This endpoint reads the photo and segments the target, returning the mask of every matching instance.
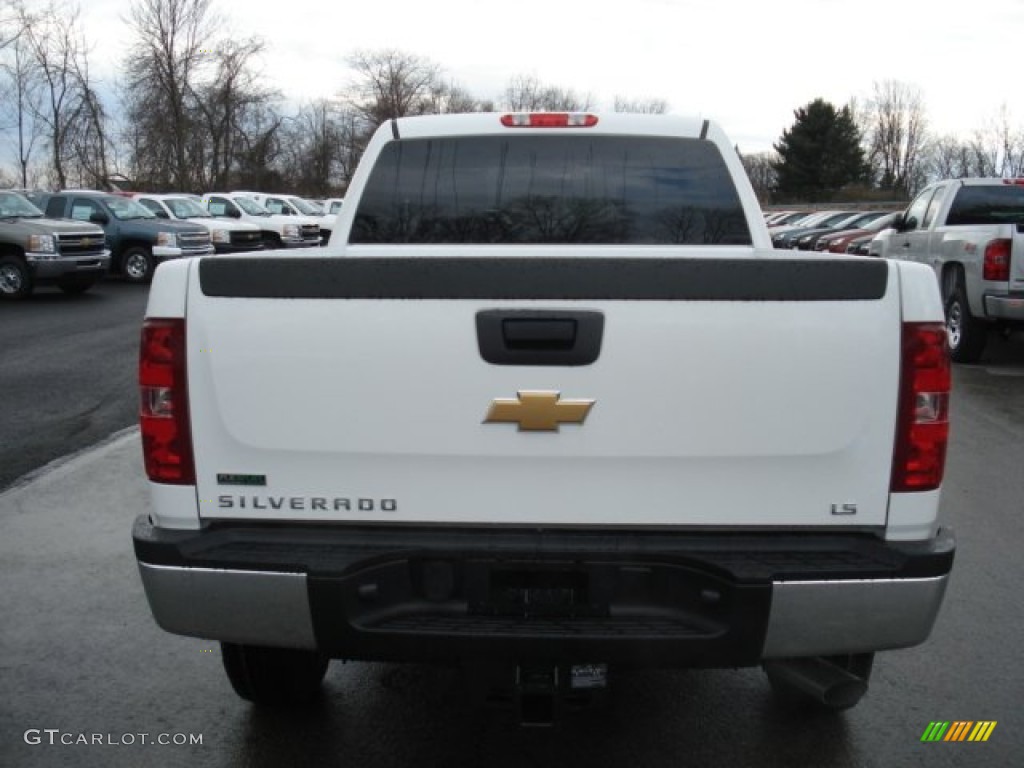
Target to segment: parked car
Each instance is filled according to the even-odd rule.
[[[215,217],[198,202],[189,196],[169,194],[135,194],[133,198],[152,211],[158,218],[188,221],[204,227],[210,232],[211,241],[217,253],[228,253],[258,250],[263,250],[262,232],[259,227],[251,223]]]
[[[870,255],[869,250],[870,244],[875,236],[875,233],[870,233],[856,238],[847,245],[846,252],[849,254],[865,256]]]
[[[845,211],[833,211],[814,221],[805,220],[801,225],[789,227],[776,231],[772,235],[772,244],[774,248],[792,249],[796,247],[796,241],[800,236],[813,229],[820,229],[825,228],[832,229],[857,216],[857,212]]]
[[[895,218],[899,214],[892,212],[878,217],[860,228],[841,231],[820,236],[814,246],[815,251],[827,251],[835,253],[844,253],[850,242],[864,235],[876,233],[891,226]]]
[[[856,229],[864,226],[885,215],[883,211],[864,212],[849,219],[841,221],[833,227],[823,226],[806,231],[795,239],[795,248],[802,250],[814,250],[818,239],[824,235]]]
[[[766,226],[780,226],[784,224],[804,217],[809,214],[805,211],[775,211],[775,212],[765,212],[765,222]]]
[[[108,271],[111,253],[106,247],[104,232],[99,226],[86,222],[70,222],[46,217],[43,212],[22,195],[11,191],[0,191],[0,299],[20,299],[28,297],[37,286],[53,285],[66,293],[75,294],[85,292]]]
[[[800,227],[806,227],[815,226],[825,219],[835,215],[844,213],[848,215],[851,212],[845,211],[828,210],[806,213],[783,224],[776,224],[768,227],[769,234],[773,237],[777,234]]]
[[[111,272],[123,274],[129,282],[140,283],[149,282],[156,267],[162,261],[182,257],[207,255],[214,253],[209,232],[204,227],[188,222],[159,219],[150,210],[126,196],[95,191],[81,190],[38,195],[37,205],[43,208],[48,216],[98,224],[103,228],[111,255]]]
[[[765,222],[766,226],[771,226],[779,224],[784,220],[793,218],[799,216],[803,216],[807,215],[807,212],[801,212],[790,210],[785,211],[778,211],[772,212],[770,211],[765,213]]]

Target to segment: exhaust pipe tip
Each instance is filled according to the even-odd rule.
[[[867,691],[868,685],[866,680],[823,658],[817,657],[768,661],[764,663],[764,668],[773,687],[785,693],[795,692],[821,705],[827,709],[836,711],[850,708],[857,704]]]

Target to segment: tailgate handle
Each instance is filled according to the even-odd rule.
[[[520,318],[507,318],[502,320],[502,333],[506,348],[514,349],[571,349],[575,343],[578,324],[576,320],[567,318],[563,319],[541,318],[536,319]]]
[[[480,354],[487,362],[498,365],[528,365],[579,366],[592,364],[599,357],[603,330],[604,318],[601,312],[589,311],[536,310],[484,310],[476,314],[477,335]]]

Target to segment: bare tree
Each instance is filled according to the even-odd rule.
[[[619,95],[615,95],[614,100],[613,111],[619,113],[657,114],[664,114],[668,112],[668,103],[665,99],[652,98],[634,99]]]
[[[80,182],[86,185],[103,187],[107,185],[110,166],[109,155],[112,147],[107,128],[109,118],[90,74],[88,52],[83,46],[81,54],[72,59],[71,64],[77,87],[75,116],[68,133],[68,144],[70,151],[70,163],[76,170]]]
[[[780,161],[779,156],[771,151],[746,155],[740,154],[741,161],[757,197],[762,204],[770,203],[772,199],[772,193],[777,184],[778,178],[776,168]]]
[[[240,125],[239,139],[241,146],[237,148],[232,179],[239,187],[247,189],[284,189],[284,175],[277,167],[281,154],[281,145],[282,127],[286,119],[275,111],[272,105],[266,105],[262,108],[248,111]]]
[[[234,40],[220,43],[214,52],[215,68],[209,81],[194,88],[196,119],[203,129],[198,135],[199,141],[190,151],[197,189],[221,189],[227,187],[238,155],[244,144],[243,134],[245,124],[253,114],[269,109],[271,104],[278,99],[278,94],[259,85],[255,62],[264,49],[264,41],[255,38],[241,41]]]
[[[343,98],[372,129],[389,119],[423,113],[426,105],[431,104],[431,94],[441,82],[441,67],[427,58],[393,49],[373,51],[358,51],[348,58],[348,63],[355,73],[355,79],[343,93]]]
[[[923,170],[920,166],[920,155],[925,141],[926,117],[920,89],[915,86],[895,80],[874,82],[873,97],[868,107],[869,111],[868,130],[869,161],[875,170],[880,185],[907,196],[911,195],[923,180]]]
[[[575,112],[589,109],[593,99],[591,94],[582,95],[571,89],[542,84],[534,75],[519,75],[512,78],[506,87],[502,104],[504,108],[518,112],[551,111],[562,111]]]
[[[978,177],[993,177],[999,175],[1000,169],[1000,150],[997,137],[994,141],[990,133],[984,129],[977,129],[965,143],[971,160],[971,175]]]
[[[512,78],[507,85],[502,103],[503,107],[513,111],[522,112],[537,111],[542,109],[542,85],[536,77],[527,75],[519,75]]]
[[[964,178],[973,175],[970,149],[967,144],[954,136],[947,135],[938,137],[928,143],[924,155],[929,177],[933,180],[939,180],[957,178]]]
[[[41,126],[40,135],[44,138],[49,150],[49,171],[52,183],[60,187],[67,187],[69,171],[74,170],[76,154],[81,148],[74,138],[83,134],[79,121],[84,118],[89,124],[87,131],[102,134],[102,112],[98,97],[88,81],[88,50],[84,39],[78,31],[80,10],[77,5],[58,4],[54,2],[31,15],[25,14],[24,36],[38,80],[39,98],[33,117]]]
[[[337,159],[337,181],[341,190],[346,190],[358,164],[365,145],[364,141],[365,135],[362,128],[361,119],[357,113],[350,108],[341,108],[337,117],[337,125],[339,145]]]
[[[195,92],[202,73],[212,62],[210,51],[217,49],[216,35],[221,22],[209,12],[211,0],[136,0],[130,11],[130,22],[135,38],[126,61],[128,114],[129,120],[141,122],[145,156],[140,163],[157,175],[156,182],[181,190],[192,188],[195,179],[190,154],[196,138]]]
[[[972,142],[979,170],[984,169],[986,176],[1014,177],[1020,175],[1024,166],[1024,133],[1018,128],[1014,128],[1008,106],[1004,103],[997,111],[993,117],[987,120],[984,126],[973,133]]]
[[[436,114],[486,112],[495,110],[493,102],[480,100],[476,98],[467,90],[454,82],[438,80],[431,88],[429,93],[421,106],[421,111],[426,114]]]
[[[334,178],[342,143],[338,118],[339,106],[324,98],[302,105],[295,116],[287,119],[282,131],[282,168],[284,172],[286,185],[300,194],[318,197],[327,197],[335,192]]]
[[[2,89],[2,115],[9,120],[15,133],[17,148],[17,159],[21,187],[28,188],[29,168],[33,153],[42,131],[42,123],[35,117],[41,110],[41,85],[26,35],[17,35],[7,45],[0,68],[4,81]]]
[[[108,161],[107,113],[90,75],[88,44],[77,28],[81,9],[75,4],[50,3],[32,8],[21,2],[11,3],[19,15],[20,34],[9,47],[7,61],[0,64],[10,80],[12,97],[9,106],[14,111],[19,163],[23,186],[28,186],[28,171],[35,145],[39,139],[44,139],[49,149],[49,173],[53,183],[64,187],[72,176],[79,182],[89,185],[100,185],[106,180]]]
[[[19,0],[0,0],[0,51],[20,37],[24,28],[22,23],[24,16],[24,10]]]

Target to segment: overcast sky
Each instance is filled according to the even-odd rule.
[[[793,119],[793,110],[820,96],[840,106],[852,98],[869,99],[873,82],[893,78],[921,88],[931,131],[965,135],[987,123],[1005,103],[1015,124],[1024,127],[1024,97],[1019,50],[1024,39],[1024,0],[676,0],[390,0],[383,2],[340,0],[214,0],[214,5],[240,36],[261,35],[269,46],[262,64],[269,82],[293,101],[333,96],[350,77],[344,60],[355,49],[395,48],[429,58],[443,67],[447,75],[479,98],[499,99],[508,81],[517,74],[534,75],[545,84],[592,94],[599,107],[610,108],[614,96],[664,98],[673,112],[715,118],[744,152],[767,151]],[[129,0],[82,0],[84,21],[98,71],[110,76],[127,43]]]

